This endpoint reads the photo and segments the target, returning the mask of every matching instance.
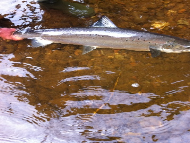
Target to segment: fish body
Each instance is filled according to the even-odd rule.
[[[96,48],[105,48],[124,49],[138,51],[150,51],[153,57],[160,55],[160,52],[173,53],[190,52],[190,41],[170,36],[153,33],[143,31],[139,31],[119,28],[114,25],[112,21],[107,18],[108,17],[103,16],[100,20],[95,23],[90,27],[86,28],[71,28],[51,29],[31,30],[27,30],[21,33],[15,33],[15,36],[32,39],[36,39],[33,45],[36,46],[46,45],[52,43],[72,44],[75,45],[83,45],[85,53],[89,52]]]

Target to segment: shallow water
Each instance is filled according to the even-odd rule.
[[[30,47],[30,40],[16,41],[6,41],[0,40],[0,94],[1,98],[0,102],[0,138],[1,142],[41,142],[45,143],[54,142],[117,142],[137,143],[146,142],[171,143],[190,142],[190,63],[189,53],[175,54],[170,54],[162,53],[158,58],[152,58],[149,52],[139,52],[123,50],[103,49],[97,49],[87,54],[83,55],[81,46],[54,44],[43,47],[34,48]],[[189,23],[190,15],[188,8],[190,4],[184,0],[173,1],[157,2],[147,5],[145,0],[141,2],[135,1],[131,2],[119,1],[110,2],[106,1],[90,2],[86,1],[90,6],[94,7],[97,15],[107,15],[119,27],[145,30],[177,36],[183,38],[190,39]],[[41,28],[76,27],[84,27],[90,25],[98,19],[97,16],[89,18],[79,18],[64,14],[55,10],[51,10],[41,9],[37,3],[33,1],[10,1],[3,1],[8,4],[7,9],[0,14],[10,20],[11,24],[6,22],[8,27],[14,27],[23,28],[28,26],[36,29]],[[0,19],[0,24],[3,20],[4,19]]]

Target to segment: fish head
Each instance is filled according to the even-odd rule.
[[[190,41],[186,40],[184,40],[180,39],[180,42],[178,39],[178,41],[176,40],[172,42],[167,42],[167,43],[162,45],[161,50],[162,52],[171,53],[179,53],[186,52],[190,52]]]

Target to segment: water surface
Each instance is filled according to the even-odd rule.
[[[32,48],[30,45],[31,40],[16,41],[6,41],[0,40],[0,94],[1,98],[0,102],[0,138],[1,142],[41,142],[45,143],[54,142],[119,142],[136,143],[147,142],[170,143],[190,142],[190,63],[189,53],[173,54],[162,53],[158,58],[152,58],[149,52],[139,52],[123,50],[103,49],[98,49],[82,56],[82,47],[71,45],[52,44],[45,47]],[[120,1],[109,1],[84,2],[95,8],[96,16],[89,18],[79,18],[71,16],[55,10],[51,10],[41,9],[39,5],[33,1],[9,1],[0,2],[8,6],[0,14],[11,22],[5,22],[8,27],[17,27],[21,29],[25,27],[31,27],[36,29],[43,28],[74,27],[85,27],[91,24],[98,19],[98,15],[107,15],[118,27],[151,31],[185,38],[190,40],[189,22],[190,14],[188,10],[190,3],[184,0],[159,2],[155,2],[148,5],[146,1],[139,2],[139,1],[128,2]],[[0,19],[1,23],[5,19]]]

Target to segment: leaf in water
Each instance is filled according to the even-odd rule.
[[[179,19],[181,20],[178,20],[177,24],[180,25],[189,25],[189,24],[188,20],[184,19]]]

